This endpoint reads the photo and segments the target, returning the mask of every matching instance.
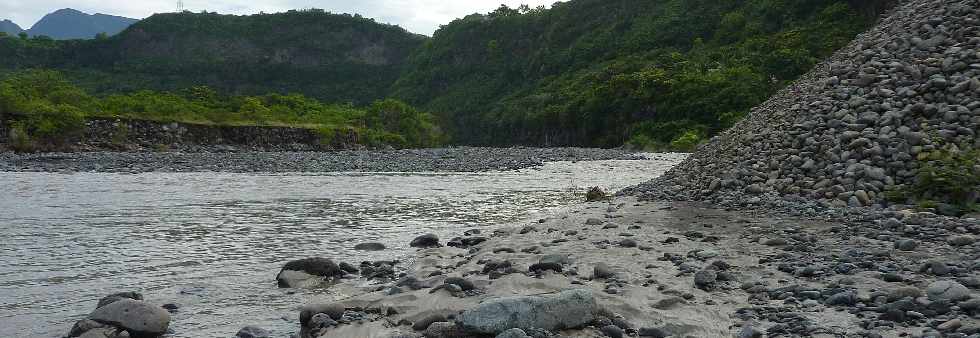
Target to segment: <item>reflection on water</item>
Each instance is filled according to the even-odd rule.
[[[196,173],[94,174],[0,173],[0,337],[55,337],[65,334],[73,322],[89,312],[101,296],[118,291],[140,291],[153,303],[174,303],[181,306],[172,323],[173,337],[231,336],[244,325],[260,325],[283,337],[297,330],[296,309],[311,299],[336,297],[327,290],[292,292],[276,288],[275,275],[285,261],[316,255],[351,261],[405,258],[410,251],[406,244],[419,233],[437,232],[444,240],[469,228],[517,222],[554,211],[580,200],[583,187],[598,185],[614,190],[655,177],[681,159],[678,155],[656,155],[653,160],[550,163],[541,168],[510,172],[476,173],[334,173],[317,175]],[[379,252],[352,251],[353,244],[366,241],[384,242],[390,249]]]

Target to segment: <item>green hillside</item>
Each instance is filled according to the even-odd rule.
[[[576,0],[554,5],[553,9],[512,8],[502,7],[491,14],[466,16],[443,27],[414,54],[404,76],[397,82],[394,95],[441,115],[458,142],[476,144],[556,144],[617,146],[631,139],[642,145],[670,144],[683,148],[726,127],[787,82],[794,79],[868,27],[884,1],[796,0]]]

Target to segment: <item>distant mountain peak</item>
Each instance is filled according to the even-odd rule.
[[[110,35],[114,35],[140,20],[98,13],[91,15],[72,8],[63,8],[46,15],[27,31],[32,36],[44,35],[57,39],[91,39],[101,32]]]
[[[12,36],[20,33],[24,31],[20,26],[13,22],[7,19],[2,19],[4,20],[0,20],[0,31]]]
[[[57,14],[72,14],[89,15],[85,13],[75,9],[69,8],[65,8],[54,11],[48,15]]]

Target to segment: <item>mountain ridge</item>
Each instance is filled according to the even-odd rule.
[[[97,34],[104,33],[109,36],[117,34],[140,20],[119,16],[99,13],[93,14],[88,14],[72,8],[63,8],[47,14],[26,30],[9,20],[0,20],[0,30],[13,36],[25,31],[29,36],[46,36],[58,40],[81,39],[94,39]]]
[[[6,33],[6,34],[11,36],[15,36],[24,31],[20,26],[9,20],[5,19],[0,21],[0,32]]]

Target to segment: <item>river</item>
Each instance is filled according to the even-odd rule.
[[[58,337],[64,335],[75,321],[84,317],[102,296],[119,291],[139,291],[153,304],[177,303],[169,337],[228,337],[247,324],[271,329],[278,338],[298,331],[297,308],[309,302],[330,300],[346,296],[330,290],[290,290],[277,288],[275,276],[285,261],[317,255],[356,264],[363,260],[401,259],[405,265],[412,252],[407,243],[418,234],[436,232],[444,241],[467,229],[519,223],[561,212],[563,207],[580,202],[587,186],[600,186],[613,191],[654,178],[681,160],[681,155],[658,154],[646,160],[552,162],[533,169],[476,173],[394,173],[238,174],[209,172],[120,174],[98,173],[0,173],[0,337]],[[353,251],[354,243],[380,241],[389,247],[381,252]]]

